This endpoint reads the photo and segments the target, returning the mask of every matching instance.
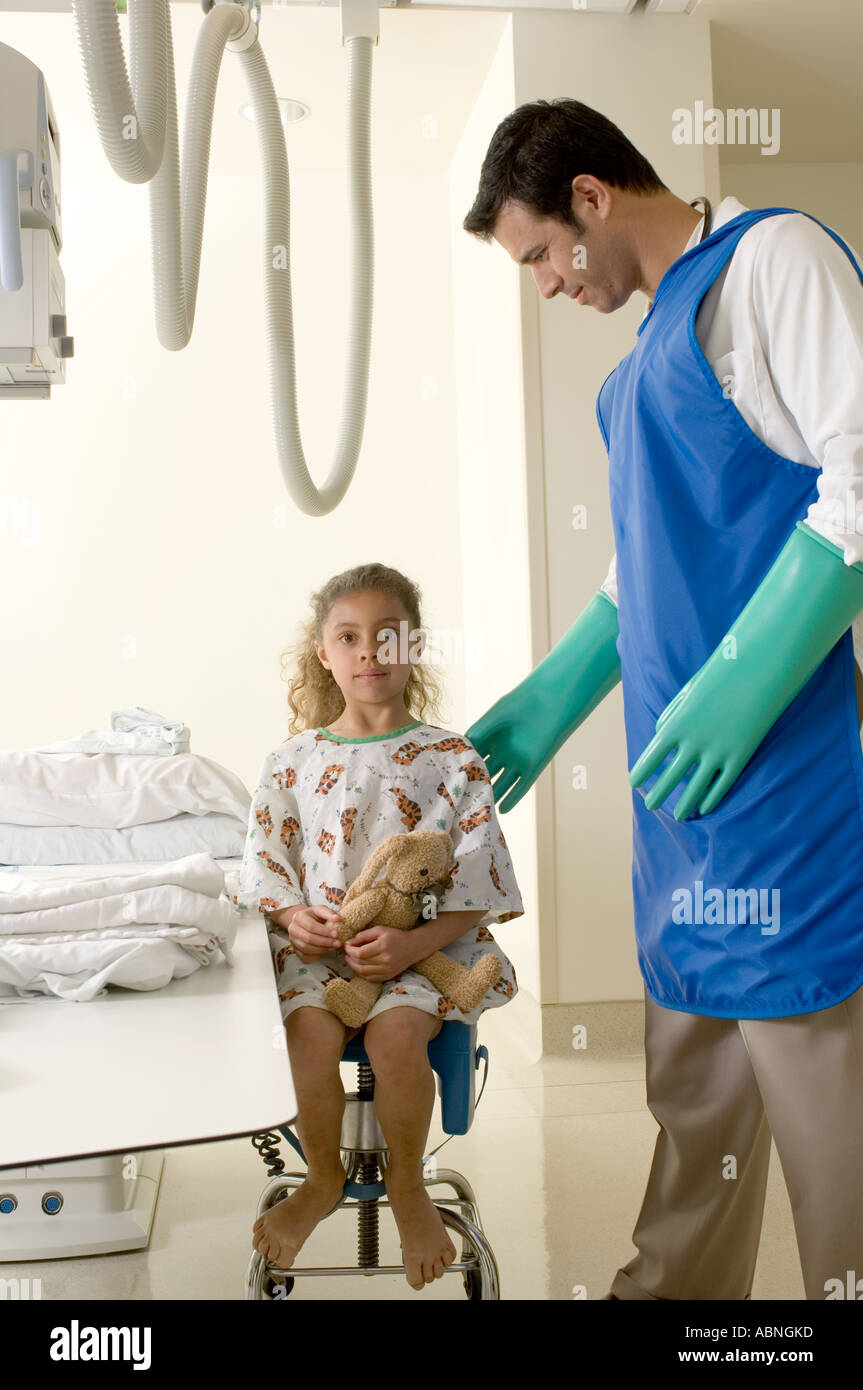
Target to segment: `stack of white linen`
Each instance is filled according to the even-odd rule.
[[[218,763],[196,754],[100,753],[0,749],[0,864],[10,866],[64,865],[170,861],[202,852],[217,858],[242,857],[251,799],[241,779]]]
[[[205,852],[135,873],[95,878],[66,877],[37,882],[18,873],[0,873],[0,1004],[52,996],[80,1002],[91,1000],[109,984],[135,990],[155,990],[222,957],[232,966],[231,948],[242,915],[227,896],[223,869]]]

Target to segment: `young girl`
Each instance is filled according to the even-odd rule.
[[[382,982],[382,991],[364,1026],[363,1043],[375,1075],[375,1106],[390,1154],[384,1181],[401,1240],[407,1282],[417,1290],[441,1276],[457,1252],[422,1182],[422,1162],[436,1091],[427,1049],[447,1018],[473,1023],[484,1009],[505,1004],[518,992],[514,969],[489,932],[487,924],[523,915],[523,905],[495,810],[493,791],[483,759],[463,736],[424,722],[427,705],[436,713],[436,681],[427,664],[412,663],[422,646],[418,588],[397,570],[373,563],[338,574],[312,597],[313,614],[297,647],[288,697],[294,733],[265,759],[253,800],[237,901],[266,915],[298,1104],[297,1130],[309,1165],[304,1184],[254,1223],[253,1246],[271,1262],[287,1270],[316,1224],[340,1203],[345,1177],[339,1145],[345,1098],[338,1068],[345,1044],[361,1030],[347,1029],[324,1002],[323,985],[336,976]],[[452,838],[454,869],[435,916],[406,932],[371,924],[342,947],[336,939],[337,906],[375,847],[391,835],[416,829],[445,830]],[[450,1004],[411,966],[439,949],[468,966],[493,951],[502,962],[503,976],[469,1016]]]

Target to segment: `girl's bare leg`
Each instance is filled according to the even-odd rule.
[[[292,1072],[297,1096],[298,1116],[295,1124],[308,1164],[307,1177],[301,1186],[256,1221],[253,1228],[253,1247],[270,1262],[284,1269],[290,1268],[307,1237],[338,1202],[346,1177],[339,1152],[345,1095],[338,1067],[346,1042],[360,1030],[346,1028],[333,1012],[318,1007],[305,1005],[288,1015],[285,1025]]]
[[[383,1179],[400,1235],[407,1282],[416,1290],[439,1278],[456,1257],[456,1250],[423,1184],[422,1163],[435,1096],[435,1084],[427,1053],[428,1043],[440,1030],[443,1020],[406,1004],[389,1009],[366,1023],[364,1046],[375,1075],[375,1106],[391,1157]]]

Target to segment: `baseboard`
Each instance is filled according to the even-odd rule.
[[[504,1010],[509,1038],[517,1044],[531,1063],[548,1056],[569,1056],[580,1046],[586,1046],[594,1058],[630,1056],[642,1056],[644,1051],[644,1000],[541,1005],[523,986]]]

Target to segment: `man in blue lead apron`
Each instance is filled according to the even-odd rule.
[[[487,762],[503,812],[516,805],[570,734],[621,679],[633,798],[633,890],[638,959],[645,986],[648,1105],[660,1125],[649,1183],[633,1237],[638,1254],[614,1279],[609,1297],[621,1299],[746,1299],[751,1294],[773,1134],[791,1199],[807,1298],[857,1297],[863,1290],[863,772],[851,623],[863,608],[863,567],[803,520],[818,496],[819,469],[788,458],[756,434],[710,367],[695,332],[696,313],[749,230],[766,218],[794,217],[794,209],[743,210],[712,225],[688,204],[671,193],[616,126],[577,101],[522,106],[497,128],[483,165],[479,193],[463,227],[488,242],[492,237],[520,264],[529,264],[545,298],[562,292],[607,314],[641,289],[651,302],[633,348],[600,388],[596,413],[609,458],[618,601],[600,590],[541,665],[466,732]],[[848,302],[859,316],[862,273],[849,246],[818,223],[854,266]],[[863,382],[862,335],[847,369]],[[859,444],[863,445],[863,392],[860,397]]]

